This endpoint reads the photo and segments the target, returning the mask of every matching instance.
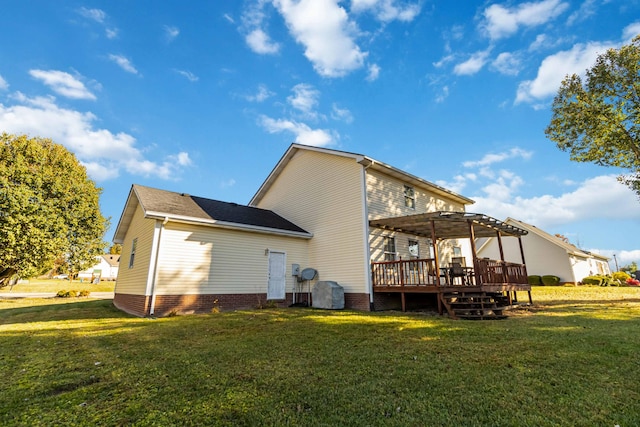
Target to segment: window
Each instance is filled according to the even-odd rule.
[[[395,261],[396,259],[396,251],[395,238],[393,237],[385,237],[384,240],[384,260],[387,261]]]
[[[462,252],[460,247],[453,247],[453,256],[456,257],[460,257],[462,256]]]
[[[413,187],[405,185],[404,188],[404,194],[405,206],[411,208],[411,209],[415,209],[415,191]]]
[[[418,259],[419,257],[419,242],[416,240],[409,239],[408,244],[408,248],[410,256],[413,259]]]
[[[133,238],[131,253],[129,263],[129,268],[132,268],[134,265],[135,254],[137,245],[137,238],[135,238],[134,240]]]

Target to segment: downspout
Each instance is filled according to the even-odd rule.
[[[154,261],[153,266],[153,272],[151,287],[151,302],[149,312],[149,316],[153,316],[155,312],[156,294],[156,286],[158,274],[158,266],[159,254],[161,243],[162,232],[165,226],[168,222],[169,218],[165,216],[164,220],[161,224],[159,229]]]
[[[370,311],[374,311],[373,298],[373,293],[371,273],[371,262],[370,239],[369,217],[367,195],[367,169],[372,166],[373,162],[371,162],[367,165],[363,165],[362,170],[362,176],[363,190],[362,195],[363,215],[364,219],[363,221],[364,235],[365,263],[364,267],[366,282],[366,287],[369,294]]]

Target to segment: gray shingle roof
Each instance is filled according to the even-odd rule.
[[[172,217],[181,217],[185,219],[189,218],[243,225],[302,233],[307,233],[305,230],[275,213],[269,210],[199,197],[186,194],[157,189],[134,184],[133,188],[145,212]]]

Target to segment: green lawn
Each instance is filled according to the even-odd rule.
[[[152,319],[133,318],[113,308],[109,301],[85,299],[0,300],[0,411],[0,425],[166,426],[175,425],[428,426],[640,426],[640,288],[557,288],[537,287],[533,289],[534,307],[512,311],[508,319],[500,321],[456,321],[430,314],[388,312],[374,313],[304,309],[271,309]]]
[[[98,284],[93,284],[87,281],[74,280],[72,281],[66,280],[46,279],[31,279],[26,283],[19,283],[12,288],[8,287],[0,288],[0,296],[4,293],[20,293],[27,292],[32,293],[49,292],[56,293],[61,290],[74,290],[78,291],[87,289],[91,292],[114,292],[115,281],[102,281]]]

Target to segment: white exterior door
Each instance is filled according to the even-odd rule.
[[[286,254],[281,252],[269,252],[269,267],[267,297],[268,300],[281,300],[285,299],[285,287],[286,279],[285,281],[286,267]]]

